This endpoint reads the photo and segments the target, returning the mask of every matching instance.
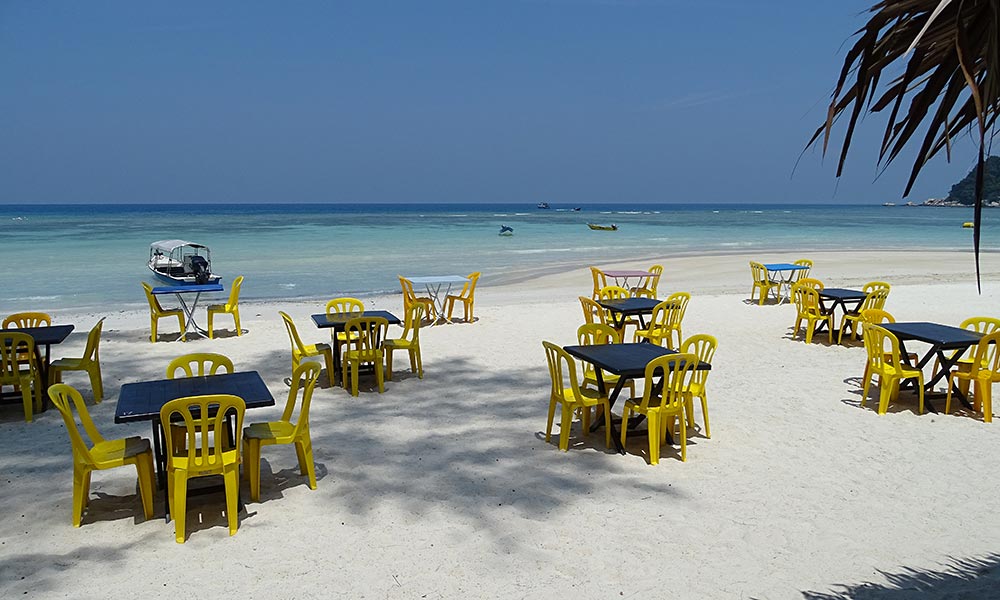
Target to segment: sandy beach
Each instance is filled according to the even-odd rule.
[[[394,360],[395,378],[381,395],[367,378],[357,399],[321,378],[310,416],[319,489],[310,491],[290,446],[269,447],[263,451],[261,503],[250,502],[245,479],[239,532],[228,536],[222,493],[191,500],[186,544],[176,544],[157,491],[152,521],[143,520],[133,468],[95,472],[82,528],[71,527],[72,456],[61,416],[52,408],[27,425],[18,404],[0,407],[4,519],[0,520],[0,596],[47,598],[147,597],[348,598],[536,598],[568,593],[581,598],[885,598],[896,588],[924,591],[925,597],[982,597],[1000,583],[1000,520],[995,458],[1000,452],[999,426],[962,409],[918,415],[915,397],[905,393],[880,417],[872,400],[859,407],[865,353],[860,344],[840,346],[790,337],[794,306],[748,304],[751,282],[747,261],[815,260],[813,275],[832,287],[857,287],[872,279],[893,284],[886,308],[899,320],[956,324],[972,315],[1000,316],[1000,254],[983,254],[983,294],[977,293],[971,252],[853,252],[687,257],[599,265],[607,269],[665,265],[659,293],[691,292],[683,334],[710,333],[720,342],[708,383],[712,438],[705,438],[700,426],[690,434],[686,463],[675,446],[663,448],[659,466],[648,464],[646,435],[630,435],[625,457],[603,447],[603,432],[583,436],[574,421],[569,452],[561,452],[544,438],[550,385],[541,340],[572,344],[583,317],[576,297],[591,293],[590,272],[579,269],[497,287],[485,274],[477,294],[475,324],[434,325],[421,331],[425,378],[409,374],[404,352]],[[106,315],[101,353],[106,398],[90,412],[105,437],[150,436],[149,425],[113,423],[120,385],[163,377],[167,361],[185,352],[212,351],[231,356],[238,370],[258,370],[278,401],[274,408],[247,411],[246,422],[276,420],[284,404],[291,367],[289,343],[277,311],[289,312],[307,343],[330,340],[309,319],[323,304],[291,300],[241,303],[243,337],[234,336],[231,318],[219,317],[220,339],[150,344],[147,310],[52,311],[54,322],[75,324],[75,334],[53,350],[53,358],[81,355],[89,327]],[[401,295],[377,296],[367,307],[402,314]],[[92,398],[85,373],[68,373],[64,379]],[[970,567],[977,576],[954,574]],[[177,326],[163,320],[162,333]]]

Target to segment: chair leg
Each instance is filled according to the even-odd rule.
[[[682,417],[680,420],[680,435],[681,457],[682,462],[686,462],[686,455],[687,437],[686,426]]]
[[[244,438],[244,455],[243,459],[247,478],[249,482],[251,500],[255,502],[260,502],[260,469],[261,451],[260,440],[252,438]]]
[[[375,371],[376,379],[379,393],[384,393],[384,382],[383,359],[380,353],[374,362],[373,367]]]
[[[608,403],[602,404],[605,423],[604,427],[605,431],[605,436],[606,448],[611,448],[611,414],[610,407]]]
[[[565,402],[562,406],[559,447],[563,451],[568,451],[568,447],[570,431],[572,420],[572,410]]]
[[[153,462],[152,451],[137,456],[135,466],[136,466],[140,493],[140,497],[143,508],[144,518],[149,521],[153,515]]]
[[[235,535],[238,529],[238,507],[239,485],[239,468],[238,464],[233,464],[226,469],[223,474],[225,484],[226,504],[226,510],[230,536]]]
[[[207,323],[208,335],[209,339],[214,339],[214,333],[213,318],[215,313],[213,311],[209,310],[207,314]]]
[[[708,410],[707,405],[707,396],[703,390],[701,397],[701,401],[703,413],[703,417],[705,426],[705,433],[707,438],[711,438],[709,420]]]
[[[550,400],[546,430],[546,435],[545,439],[546,443],[550,443],[552,425],[553,423],[556,405],[556,401],[554,398]]]
[[[184,318],[182,314],[177,314],[180,330],[182,334],[181,337],[181,341],[186,341],[186,335]]]
[[[417,374],[418,374],[418,379],[423,379],[422,358],[420,348],[418,345],[412,351],[411,361],[415,358]]]
[[[296,444],[299,456],[300,469],[303,475],[307,476],[310,489],[317,489],[314,460],[311,442],[311,438],[307,430]]]
[[[175,539],[177,543],[185,543],[186,510],[187,488],[187,479],[185,475],[175,471],[173,472],[168,472],[168,483],[172,489],[168,493],[170,504],[170,512],[175,524]]]
[[[983,414],[984,422],[988,423],[992,423],[992,411],[991,394],[992,382],[989,380],[976,380],[975,394]]]
[[[335,376],[336,376],[334,368],[333,355],[332,356],[333,349],[328,350],[323,352],[325,364],[328,372],[329,383],[331,387],[335,387]]]
[[[448,297],[446,303],[446,309],[447,319],[451,321],[454,305],[454,298]]]
[[[34,393],[31,388],[31,384],[23,379],[22,378],[21,392],[22,396],[23,408],[26,422],[33,422],[34,400]]]
[[[89,469],[83,465],[75,464],[74,469],[72,519],[74,527],[81,527],[82,514],[86,506],[86,500],[89,493]]]
[[[946,395],[945,414],[950,414],[950,410],[953,391],[952,389],[956,378],[954,372],[949,374]]]
[[[620,444],[624,447],[626,443],[627,429],[628,429],[627,424],[632,411],[628,406],[623,407],[622,420],[622,425],[620,428]],[[611,419],[610,411],[606,411],[606,419]]]
[[[807,344],[811,344],[813,333],[813,321],[807,319],[806,324],[805,341]]]
[[[234,318],[235,327],[237,336],[242,336],[242,331],[239,311],[237,307],[232,313]]]
[[[394,351],[394,349],[390,347],[386,347],[385,350],[386,358],[385,356],[386,368],[386,378],[388,381],[392,381],[392,362]],[[412,351],[411,353],[411,363],[412,361]]]
[[[918,414],[922,415],[924,411],[924,382],[923,377],[921,372],[918,378]],[[897,384],[898,387],[898,381]]]
[[[650,457],[650,464],[655,465],[659,463],[660,445],[660,426],[659,422],[660,416],[656,411],[651,411],[647,414],[648,432],[648,438]],[[623,421],[623,429],[627,429],[627,423]],[[684,418],[682,414],[681,418],[682,422]]]
[[[157,340],[157,332],[158,318],[151,316],[151,334],[150,339],[154,344]]]
[[[351,361],[351,380],[352,384],[351,391],[352,396],[358,396],[359,394],[358,390],[359,386],[358,379],[359,365],[359,361]]]
[[[880,376],[879,386],[880,388],[880,400],[878,410],[878,415],[883,415],[886,413],[888,405],[894,389],[898,389],[898,381],[894,379]]]
[[[95,400],[95,403],[100,403],[103,398],[103,391],[102,376],[99,362],[94,361],[88,370],[88,371]]]

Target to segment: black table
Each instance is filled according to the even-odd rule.
[[[839,306],[843,315],[856,313],[868,295],[865,291],[840,288],[826,288],[818,291],[823,314],[834,314]],[[814,335],[821,332],[828,322],[824,320],[819,322],[815,331]],[[840,327],[838,331],[838,337],[840,336],[844,326],[845,319],[842,316]],[[830,301],[829,306],[826,301]]]
[[[931,359],[936,358],[940,363],[941,368],[925,385],[925,396],[933,390],[934,385],[948,374],[968,348],[976,345],[982,337],[982,333],[957,327],[927,322],[899,322],[880,325],[895,335],[900,342],[900,356],[909,365],[921,370]],[[929,344],[930,348],[916,365],[911,365],[905,347],[905,341],[919,341]],[[952,389],[964,406],[972,408],[965,396],[956,386]],[[953,351],[949,357],[946,351]],[[932,411],[934,406],[928,405]]]
[[[48,399],[47,390],[49,382],[50,350],[51,345],[62,343],[76,327],[72,323],[68,325],[59,325],[36,327],[4,329],[6,331],[24,333],[29,335],[34,339],[36,356],[42,379],[42,387],[41,391],[42,401],[42,411],[48,407]],[[41,353],[41,346],[45,347],[44,358]]]
[[[651,314],[654,308],[664,300],[641,297],[633,297],[635,298],[599,300],[596,302],[604,308],[610,311],[615,322],[614,327],[620,330],[629,316],[637,316],[642,330],[646,327],[643,317],[643,315]]]
[[[248,409],[275,405],[274,398],[257,371],[152,381],[125,384],[121,386],[115,414],[115,423],[125,423],[143,421],[151,421],[154,443],[154,453],[159,486],[166,490],[166,466],[164,430],[160,421],[160,409],[170,400],[191,396],[222,394],[231,394],[243,399]]]
[[[647,343],[625,343],[619,344],[585,345],[565,346],[564,350],[571,355],[595,366],[595,372],[598,385],[603,392],[608,393],[603,380],[602,369],[619,376],[618,382],[609,396],[609,405],[613,407],[627,380],[644,377],[647,364],[653,359],[663,356],[677,354],[678,351]],[[620,435],[614,428],[614,421],[610,419],[612,431],[612,438],[619,453],[625,454],[624,448],[621,444]],[[711,370],[710,363],[700,362],[697,370]],[[600,420],[595,420],[592,430],[600,426]]]
[[[383,317],[392,325],[402,324],[398,317],[387,311],[373,310],[367,311],[350,313],[316,314],[310,316],[318,328],[323,329],[333,328],[334,332],[332,336],[333,340],[333,349],[334,369],[343,378],[342,368],[340,364],[340,345],[339,338],[336,334],[345,331],[347,322],[352,319],[362,317]]]

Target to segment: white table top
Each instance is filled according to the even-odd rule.
[[[455,275],[444,275],[440,276],[427,276],[405,277],[414,284],[421,284],[425,285],[429,284],[462,283],[466,283],[470,281],[467,277]]]

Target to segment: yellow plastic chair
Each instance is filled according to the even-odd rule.
[[[920,369],[907,367],[901,362],[899,342],[895,335],[879,325],[867,324],[863,327],[862,335],[869,363],[866,373],[860,405],[865,406],[872,378],[878,376],[880,395],[878,414],[885,414],[889,402],[895,400],[898,395],[900,381],[904,379],[916,378],[918,383],[918,414],[922,414],[924,406],[924,383],[923,374]]]
[[[631,298],[631,292],[624,287],[613,285],[603,287],[598,293],[598,300],[621,300]],[[640,324],[638,320],[634,318],[625,318],[618,329],[622,339],[625,339],[625,330],[629,325],[638,328]],[[612,311],[606,311],[606,324],[613,325],[615,321]]]
[[[4,318],[2,325],[2,329],[23,328],[51,326],[51,319],[50,315],[40,312],[22,312],[18,313],[14,313]]]
[[[689,426],[694,427],[693,410],[693,398],[698,397],[701,401],[706,438],[711,438],[707,404],[707,396],[706,387],[709,370],[696,370],[688,387],[684,390],[687,395],[687,416]],[[705,334],[696,334],[684,340],[680,347],[680,352],[694,355],[702,362],[711,364],[717,347],[717,341],[715,337]]]
[[[361,316],[365,309],[364,302],[356,298],[346,297],[331,299],[326,305],[325,311],[327,315],[332,315],[336,314]],[[331,339],[337,341],[340,345],[346,343],[348,336],[347,331],[336,332],[331,328]]]
[[[551,439],[551,432],[557,403],[561,406],[561,420],[559,436],[559,450],[568,451],[569,439],[573,413],[577,409],[583,409],[589,416],[589,407],[602,406],[605,420],[605,437],[606,447],[611,448],[611,412],[607,396],[601,391],[581,388],[578,382],[578,374],[575,360],[562,348],[548,341],[543,341],[550,375],[551,387],[545,442],[549,443]],[[582,431],[585,436],[590,427],[583,427]]]
[[[317,363],[309,362],[302,364],[292,375],[288,399],[280,421],[253,423],[244,429],[244,441],[245,473],[249,480],[251,500],[260,502],[260,468],[261,450],[264,445],[294,444],[301,474],[307,477],[310,489],[316,490],[317,486],[309,425],[309,411],[312,395],[321,370]],[[298,405],[297,419],[293,421]],[[298,402],[300,390],[303,398]]]
[[[51,386],[48,390],[49,398],[62,415],[70,440],[73,453],[73,488],[72,521],[74,527],[80,527],[83,513],[88,504],[91,475],[94,470],[104,470],[131,464],[136,468],[144,517],[147,521],[153,517],[153,499],[154,479],[153,454],[148,440],[140,437],[131,437],[123,439],[105,440],[95,427],[80,393],[71,386],[60,383]],[[89,447],[83,435],[90,441]],[[74,413],[79,416],[79,425]],[[82,425],[83,433],[79,430]]]
[[[815,326],[818,321],[826,321],[829,343],[832,344],[833,339],[834,317],[832,313],[824,313],[819,300],[818,292],[807,281],[794,284],[791,290],[792,298],[797,310],[795,325],[792,333],[793,337],[797,335],[804,319],[806,323],[805,340],[807,344],[811,343]]]
[[[102,317],[88,334],[87,342],[83,356],[79,358],[62,358],[52,362],[49,368],[50,381],[54,383],[60,382],[63,371],[86,371],[89,376],[94,396],[95,402],[99,403],[103,398],[103,388],[99,354],[99,347],[104,319]]]
[[[234,395],[219,394],[179,398],[165,403],[160,411],[160,421],[184,429],[183,446],[177,446],[172,436],[165,436],[166,446],[168,496],[170,511],[175,523],[175,540],[184,544],[188,479],[211,475],[222,475],[225,483],[226,511],[230,535],[235,535],[238,525],[239,470],[242,427],[245,411],[245,401]],[[231,432],[227,426],[227,417],[233,419],[234,428]]]
[[[633,412],[646,415],[648,422],[648,429],[650,464],[659,464],[660,444],[665,441],[669,417],[671,423],[677,419],[680,424],[681,461],[686,461],[686,437],[687,439],[685,412],[690,395],[686,390],[691,386],[698,363],[698,357],[693,354],[678,353],[653,359],[646,366],[643,398],[637,403],[633,398],[626,401],[623,410],[621,433],[621,444],[625,446],[628,428],[626,423]],[[662,379],[662,391],[659,397],[653,396],[657,381]]]
[[[843,335],[845,330],[850,326],[851,332],[851,339],[857,340],[859,331],[859,325],[862,321],[861,312],[867,310],[882,310],[884,306],[890,291],[888,284],[881,284],[881,282],[873,282],[866,285],[864,291],[868,294],[856,312],[846,312],[843,318],[843,323],[838,335],[838,344],[842,343]]]
[[[621,343],[620,333],[609,325],[596,323],[582,325],[577,329],[578,344],[583,345],[590,345],[613,344]],[[605,390],[599,389],[595,367],[589,363],[584,363],[582,389],[591,386],[599,392],[605,393]],[[602,378],[608,390],[613,389],[619,380],[619,376],[611,373],[602,372]],[[583,426],[589,431],[589,407],[585,410]],[[629,389],[631,395],[635,396],[635,388],[634,381],[630,379],[625,384]]]
[[[657,290],[659,281],[663,271],[663,266],[657,264],[650,266],[647,270],[651,275],[644,278],[638,286],[632,288],[631,293],[636,297],[645,297],[653,299],[657,298]]]
[[[149,304],[150,310],[151,336],[150,335],[151,342],[156,343],[158,323],[160,318],[175,317],[178,319],[181,334],[180,339],[186,342],[185,320],[183,310],[179,308],[167,310],[163,309],[159,301],[152,293],[152,286],[145,282],[141,282]]]
[[[956,382],[960,383],[964,382],[966,391],[970,382],[975,384],[973,397],[975,410],[982,412],[985,423],[992,423],[992,385],[1000,381],[1000,353],[997,348],[1000,343],[1000,331],[994,331],[981,338],[976,347],[976,351],[970,362],[966,366],[961,365],[954,370],[950,372],[945,411],[950,412],[952,393],[952,387]]]
[[[896,321],[892,314],[882,309],[866,309],[860,311],[860,321],[862,329],[869,324],[880,325],[884,323],[895,323]],[[870,362],[866,360],[866,364],[863,379],[863,381],[867,381],[870,375]],[[912,363],[918,360],[918,355],[914,353],[907,353],[907,359]],[[891,362],[892,358],[891,354],[884,357],[884,361]]]
[[[182,377],[188,377],[216,375],[220,370],[226,373],[234,373],[234,365],[232,360],[224,355],[216,353],[189,353],[173,359],[168,365],[166,372],[167,379],[175,379],[178,371],[183,371]]]
[[[279,311],[287,330],[291,344],[292,362],[292,371],[294,372],[299,366],[303,358],[318,356],[323,356],[327,369],[330,386],[336,385],[333,364],[333,355],[331,346],[327,344],[321,343],[306,345],[302,342],[294,322],[289,315],[281,311]]]
[[[593,280],[593,290],[591,299],[595,300],[599,299],[600,290],[608,285],[606,277],[602,270],[595,266],[591,266],[590,268]]]
[[[813,266],[813,261],[809,259],[798,259],[791,264],[808,267],[804,269],[795,270],[793,282],[797,283],[806,278],[809,278],[810,273]]]
[[[645,339],[654,344],[661,345],[666,340],[665,346],[672,349],[677,349],[683,339],[682,332],[682,324],[686,309],[691,297],[689,293],[683,292],[678,292],[671,295],[666,299],[654,307],[647,330],[636,330],[633,337],[635,343]],[[674,331],[677,333],[677,343],[675,344],[673,338]]]
[[[475,297],[475,290],[478,279],[481,275],[481,272],[474,272],[466,276],[470,281],[463,285],[462,291],[457,295],[446,295],[446,307],[447,319],[451,320],[455,302],[462,302],[464,306],[463,318],[464,322],[469,323],[473,321],[473,313]]]
[[[231,314],[234,319],[235,328],[237,337],[242,335],[238,300],[244,276],[239,276],[234,279],[228,301],[224,304],[209,305],[207,309],[208,329],[210,339],[214,338],[213,318],[215,314]]]
[[[32,422],[34,412],[41,410],[42,379],[40,370],[37,363],[34,339],[26,333],[7,331],[0,331],[0,388],[6,385],[11,385],[20,389],[26,422]]]
[[[358,376],[359,368],[362,363],[371,364],[374,369],[379,393],[384,392],[384,378],[383,367],[384,355],[383,344],[388,328],[388,320],[382,317],[360,317],[349,320],[345,327],[349,339],[344,355],[344,367],[343,380],[345,391],[347,388],[348,370],[350,370],[350,377],[352,385],[350,391],[353,396],[358,396]]]
[[[433,321],[437,321],[437,310],[433,300],[429,297],[421,296],[416,296],[413,287],[412,281],[402,276],[398,276],[403,294],[403,304],[404,312],[409,308],[411,304],[417,302],[425,305],[425,315]]]
[[[409,355],[411,372],[417,373],[419,379],[423,379],[422,361],[419,340],[419,333],[424,311],[424,305],[416,303],[410,306],[404,317],[404,330],[401,338],[394,338],[386,339],[383,344],[386,360],[386,377],[390,382],[392,378],[392,358],[395,350],[406,350]]]
[[[795,282],[796,284],[809,287],[817,291],[821,291],[825,288],[825,284],[821,280],[814,278],[807,277],[803,277]]]
[[[608,324],[608,318],[607,311],[591,298],[582,296],[577,297],[581,303],[583,311],[585,323],[595,323]]]
[[[973,331],[986,335],[993,333],[1000,330],[1000,319],[989,317],[978,316],[968,318],[962,321],[959,327],[966,330]],[[960,370],[971,371],[971,366],[975,357],[968,355],[958,360],[956,364]],[[968,394],[970,381],[966,379],[960,379],[958,383],[960,389],[964,394]],[[931,374],[936,375],[940,368],[940,362],[937,358]]]
[[[773,281],[769,279],[767,270],[762,263],[751,261],[749,262],[753,281],[753,285],[751,291],[750,300],[752,303],[755,292],[759,292],[759,305],[763,305],[766,298],[773,290],[777,294],[781,284],[777,281]]]

